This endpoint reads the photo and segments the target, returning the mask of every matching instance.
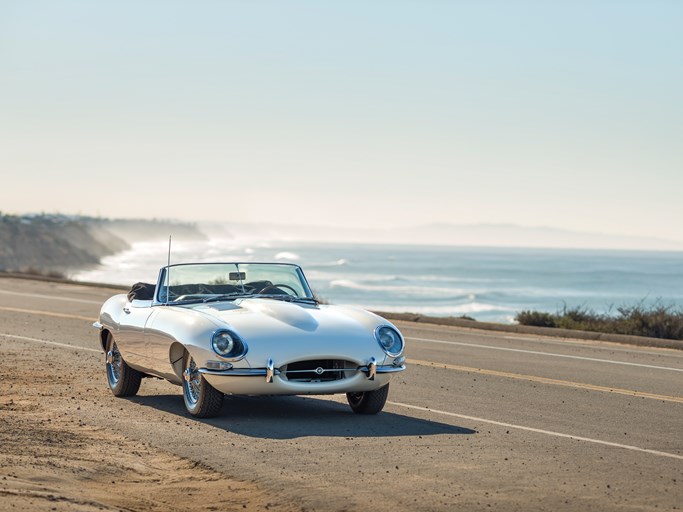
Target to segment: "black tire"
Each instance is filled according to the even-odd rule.
[[[201,374],[197,372],[197,368],[193,359],[190,354],[186,350],[183,360],[183,397],[186,409],[192,416],[200,418],[208,418],[217,416],[220,412],[222,408],[224,398],[224,394],[212,387]]]
[[[109,335],[107,343],[106,363],[105,367],[109,387],[113,394],[118,397],[124,397],[136,395],[140,387],[143,374],[129,366],[125,361],[120,353],[113,337]]]
[[[381,388],[371,391],[366,392],[350,393],[346,394],[348,402],[352,410],[358,414],[377,414],[382,410],[388,398],[389,383]]]

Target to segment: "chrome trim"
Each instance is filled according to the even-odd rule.
[[[400,355],[404,351],[405,347],[405,340],[399,330],[393,326],[388,324],[381,324],[375,328],[374,333],[375,340],[376,340],[380,347],[385,353],[391,357],[396,357]],[[380,329],[384,328],[384,327],[388,328],[392,330],[397,333],[401,341],[401,350],[395,353],[388,352],[381,343],[379,339],[378,333]]]
[[[399,366],[395,366],[391,365],[389,366],[375,366],[375,374],[393,373],[397,373],[406,370],[406,365]],[[357,371],[369,374],[370,370],[369,366],[362,366],[357,369]]]
[[[376,368],[376,372],[384,374],[385,373],[397,373],[405,370],[406,366],[404,365],[400,365],[402,366],[379,366]]]
[[[206,368],[199,368],[197,371],[202,374],[219,376],[236,377],[266,377],[268,374],[268,368],[235,368],[227,370],[213,370]],[[400,366],[375,366],[375,374],[396,373],[406,370],[406,365]],[[368,374],[371,372],[369,366],[362,366],[357,368],[353,368],[339,369],[334,371],[345,371],[362,372]],[[277,368],[273,368],[273,376],[278,376],[282,374],[281,370]]]
[[[327,369],[320,367],[312,369],[294,370],[286,370],[286,374],[295,373],[315,373],[319,375],[328,372],[335,372],[354,371],[358,371],[358,368],[337,368]]]
[[[272,383],[273,379],[274,371],[274,365],[273,360],[269,358],[267,365],[266,372],[266,382],[268,383]]]
[[[205,368],[198,368],[199,373],[208,375],[225,376],[232,377],[230,376],[249,377],[262,377],[267,376],[268,369],[264,368],[255,368],[235,369],[235,368],[227,370],[212,370]],[[278,376],[281,374],[280,370],[273,368],[273,376]]]
[[[160,268],[154,293],[154,297],[150,306],[175,306],[174,302],[162,302],[158,300],[158,294],[163,288],[166,275],[166,270],[175,267],[194,265],[236,265],[239,269],[239,265],[254,265],[258,264],[265,265],[272,265],[287,266],[296,268],[298,273],[303,279],[303,287],[308,294],[308,298],[315,298],[303,271],[300,265],[292,263],[288,263],[261,261],[203,262],[195,261],[197,262],[189,262],[167,265]]]
[[[374,380],[376,375],[376,368],[377,370],[376,359],[373,357],[371,357],[370,360],[368,367],[368,380]]]

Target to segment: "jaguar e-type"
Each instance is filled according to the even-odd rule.
[[[161,269],[156,284],[136,283],[128,294],[115,295],[106,301],[94,326],[99,329],[99,340],[106,357],[107,382],[113,394],[120,397],[136,395],[144,377],[157,377],[182,386],[184,402],[188,412],[195,417],[211,417],[220,413],[225,395],[302,395],[345,394],[352,411],[361,414],[376,414],[384,408],[392,375],[405,369],[404,338],[396,327],[381,317],[356,307],[322,304],[316,299],[300,267],[291,263],[190,263],[169,265]]]

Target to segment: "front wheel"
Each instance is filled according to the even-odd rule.
[[[108,384],[113,394],[118,397],[132,396],[136,395],[140,387],[143,374],[132,368],[126,363],[121,354],[113,337],[110,335],[107,343],[106,364],[106,369]]]
[[[382,410],[387,400],[389,388],[389,383],[381,388],[372,391],[351,393],[346,394],[348,402],[353,411],[358,414],[377,414]]]
[[[195,362],[191,355],[186,350],[183,361],[183,396],[185,405],[187,410],[192,416],[202,418],[208,418],[216,416],[220,413],[223,404],[224,394],[213,388],[199,372]]]

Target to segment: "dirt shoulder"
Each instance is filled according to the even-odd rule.
[[[109,406],[110,399],[101,385],[95,386],[84,373],[76,370],[80,358],[98,358],[96,353],[75,353],[73,370],[58,365],[58,350],[36,365],[36,346],[0,344],[0,358],[13,364],[0,364],[0,510],[96,511],[101,510],[187,511],[212,510],[263,510],[268,508],[268,497],[254,484],[231,479],[226,475],[141,442],[126,438],[103,427],[87,424],[82,418],[81,405],[84,401]]]

